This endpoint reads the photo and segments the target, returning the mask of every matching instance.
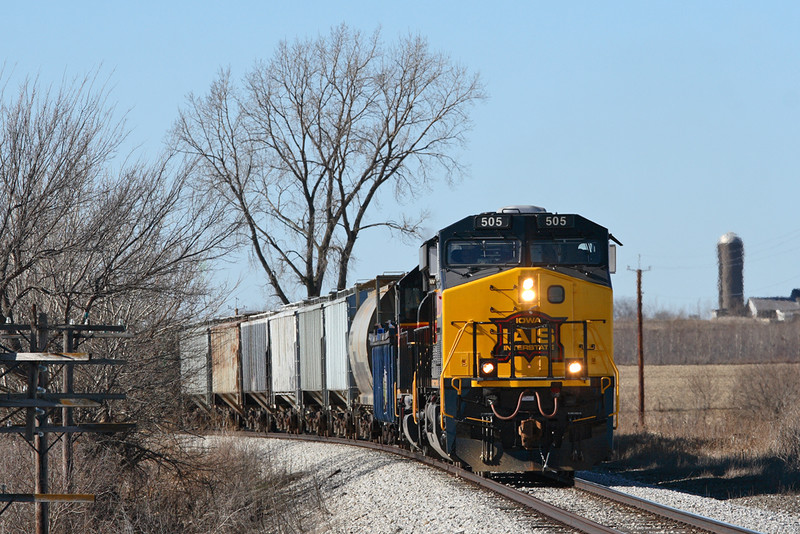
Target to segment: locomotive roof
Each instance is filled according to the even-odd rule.
[[[507,208],[500,212],[489,212],[468,216],[440,230],[439,235],[443,240],[451,237],[468,238],[478,238],[496,236],[506,236],[527,237],[538,236],[545,239],[563,236],[574,236],[613,239],[606,228],[578,214],[562,214],[543,211],[537,212],[512,211]],[[500,218],[497,225],[481,225],[481,218]]]

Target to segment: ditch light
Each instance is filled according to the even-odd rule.
[[[497,360],[493,358],[489,359],[485,358],[481,358],[479,361],[479,378],[496,378],[498,375]]]
[[[583,360],[577,359],[568,359],[565,363],[567,374],[569,377],[573,377],[577,378],[582,376],[584,373],[584,367]]]

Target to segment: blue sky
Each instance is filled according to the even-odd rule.
[[[474,110],[468,149],[458,155],[471,173],[452,188],[441,183],[402,210],[429,210],[428,233],[466,215],[514,204],[536,204],[561,213],[580,213],[608,227],[626,245],[618,250],[619,270],[613,281],[618,296],[635,296],[635,274],[626,267],[652,268],[644,275],[645,303],[650,307],[695,312],[717,306],[716,242],[726,231],[738,233],[745,245],[745,297],[787,295],[800,284],[800,220],[796,207],[800,178],[800,2],[469,2],[148,2],[48,2],[4,4],[0,47],[11,81],[30,75],[53,84],[98,68],[111,79],[113,98],[132,131],[130,142],[146,157],[155,155],[188,93],[204,94],[220,68],[229,66],[237,79],[259,59],[270,59],[278,40],[322,35],[341,22],[368,33],[381,26],[385,41],[410,32],[427,36],[431,47],[481,74],[490,98]],[[417,255],[416,243],[398,243],[386,234],[374,234],[363,240],[351,280],[414,267]],[[244,259],[226,275],[245,277],[229,304],[261,309],[266,299],[259,273]],[[384,198],[383,209],[395,204]]]

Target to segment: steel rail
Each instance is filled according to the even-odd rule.
[[[361,447],[386,452],[418,461],[424,464],[447,472],[457,477],[462,478],[482,488],[489,490],[538,513],[554,521],[587,534],[622,534],[619,530],[605,526],[573,513],[559,508],[509,486],[483,477],[449,463],[440,461],[413,451],[393,446],[366,441],[353,440],[334,437],[322,437],[305,434],[263,433],[244,432],[248,434],[277,439],[291,439],[338,444]]]
[[[680,510],[621,492],[599,484],[575,477],[575,488],[622,504],[682,523],[717,534],[759,534],[758,532]]]

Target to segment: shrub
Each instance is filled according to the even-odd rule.
[[[75,487],[79,493],[92,493],[97,497],[94,504],[51,504],[51,533],[119,534],[135,532],[139,534],[186,533],[285,533],[307,531],[323,508],[317,479],[290,473],[256,451],[241,445],[229,443],[208,449],[190,448],[175,441],[164,444],[154,456],[127,469],[123,455],[107,446],[93,446],[88,440],[77,449],[81,459],[76,462]],[[0,533],[21,533],[33,531],[34,505],[15,504],[0,517]],[[7,480],[11,474],[19,475],[11,465],[0,461],[0,478]],[[61,491],[57,465],[51,465],[53,493]],[[8,491],[30,491],[30,488],[14,487]],[[26,472],[22,480],[31,479]]]

